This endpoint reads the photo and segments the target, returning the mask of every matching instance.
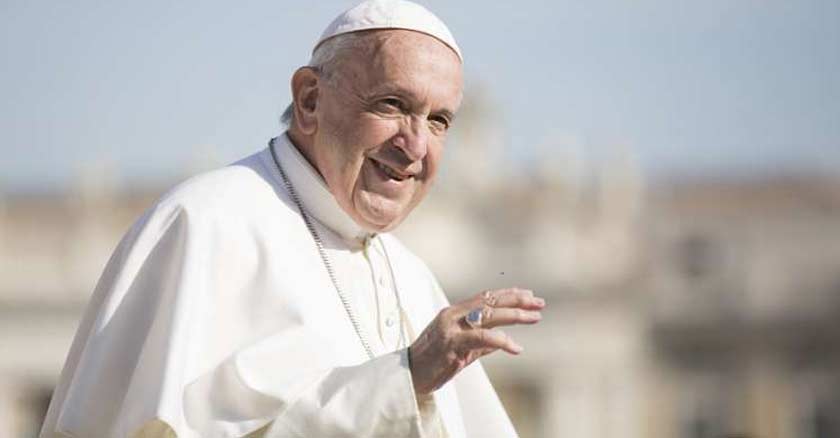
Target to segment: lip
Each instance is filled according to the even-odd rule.
[[[373,158],[369,158],[374,167],[376,167],[378,171],[385,175],[385,177],[396,182],[403,182],[415,176],[413,173],[408,173],[400,171],[385,163],[381,161],[377,160]]]
[[[398,180],[391,177],[381,168],[377,161],[367,157],[364,167],[365,190],[376,195],[393,201],[405,198],[411,192],[414,182],[414,178],[407,178],[402,180]]]

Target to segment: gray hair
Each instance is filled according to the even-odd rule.
[[[368,32],[352,32],[335,36],[326,40],[316,47],[309,62],[308,66],[315,69],[319,72],[321,81],[333,82],[336,71],[343,56],[353,52],[365,43]],[[282,114],[280,120],[286,127],[290,127],[294,120],[294,101],[287,106]]]

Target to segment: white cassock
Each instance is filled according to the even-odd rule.
[[[370,237],[341,210],[321,178],[283,134],[275,140],[277,156],[310,215],[336,273],[337,280],[376,357],[368,357],[323,264],[312,237],[285,188],[269,148],[229,166],[192,178],[169,192],[137,221],[120,243],[104,271],[76,335],[42,429],[41,438],[171,437],[188,438],[239,437],[513,437],[515,432],[479,362],[471,364],[431,396],[416,398],[407,361],[407,346],[448,302],[428,268],[388,233]],[[395,289],[405,311],[401,320]]]

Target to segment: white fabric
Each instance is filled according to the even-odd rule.
[[[359,244],[349,227],[339,232],[342,212],[321,181],[284,135],[277,142],[280,159],[309,207],[321,203],[316,224],[336,265],[339,279],[349,294],[377,357],[368,359],[325,271],[311,237],[285,191],[268,149],[227,167],[192,178],[169,192],[137,221],[117,247],[102,276],[78,330],[42,429],[41,437],[162,437],[199,438],[255,436],[274,437],[410,437],[442,435],[452,438],[516,436],[479,363],[472,364],[430,398],[416,400],[407,363],[406,350],[387,321],[395,306],[392,292],[396,286],[406,312],[406,333],[414,337],[448,302],[425,265],[390,235],[380,235],[394,270],[396,284],[378,282],[378,274],[388,269],[378,244]]]
[[[353,32],[377,29],[402,29],[411,30],[427,34],[440,40],[452,49],[463,62],[463,57],[461,51],[448,27],[436,16],[422,6],[407,0],[367,0],[339,15],[324,31],[313,49],[313,53],[323,41],[338,35]]]

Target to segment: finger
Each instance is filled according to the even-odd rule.
[[[465,313],[472,309],[486,305],[493,307],[518,307],[533,310],[541,309],[545,306],[545,302],[542,298],[534,297],[532,290],[518,288],[501,289],[484,291],[468,299],[451,306],[459,313]]]
[[[541,313],[538,311],[525,310],[518,308],[500,308],[484,307],[481,322],[482,328],[491,328],[501,326],[519,324],[535,324],[541,320]]]
[[[477,352],[478,358],[482,357],[493,352],[498,350],[495,348],[483,348],[476,350]]]
[[[480,349],[470,350],[468,361],[470,363],[487,355],[498,350],[497,348],[478,348]]]
[[[476,349],[501,349],[511,354],[515,355],[522,352],[523,348],[504,332],[500,330],[493,330],[481,328],[479,329],[474,329],[463,332],[462,342],[466,348],[471,350]]]
[[[512,307],[521,308],[529,310],[535,310],[542,309],[545,305],[544,299],[539,297],[534,296],[532,290],[514,288],[491,291],[492,299],[492,306],[497,308],[504,307]]]

